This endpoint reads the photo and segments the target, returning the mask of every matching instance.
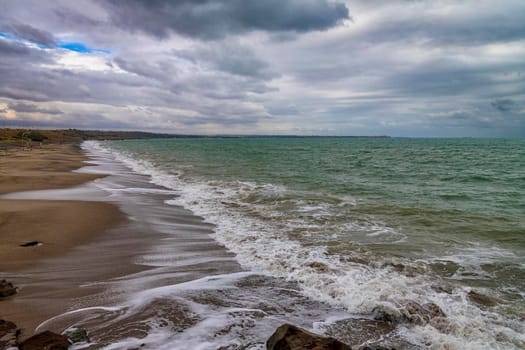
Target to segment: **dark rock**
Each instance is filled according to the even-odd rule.
[[[433,303],[427,303],[422,305],[413,301],[407,301],[397,310],[386,310],[379,308],[374,309],[375,319],[378,320],[388,322],[395,324],[402,323],[408,323],[420,325],[427,325],[433,318],[440,317],[444,318],[446,315],[439,306]]]
[[[321,262],[312,262],[305,265],[309,267],[310,267],[320,272],[329,272],[331,269],[325,264]]]
[[[493,306],[497,305],[497,301],[494,299],[490,297],[471,290],[468,294],[469,299],[474,302],[481,305],[486,306]]]
[[[67,350],[69,346],[69,341],[65,336],[54,333],[50,331],[46,331],[35,335],[29,338],[23,342],[19,344],[19,350]]]
[[[70,330],[66,331],[64,335],[68,338],[70,342],[74,344],[77,343],[81,343],[86,342],[86,343],[90,342],[88,335],[86,330],[82,328],[71,328]]]
[[[394,271],[401,272],[405,271],[406,266],[400,263],[387,263],[383,265],[386,267],[391,267]]]
[[[452,294],[453,290],[454,289],[450,286],[444,285],[432,285],[431,288],[435,291],[439,293],[441,293]]]
[[[349,346],[335,339],[314,334],[289,324],[281,325],[268,340],[266,344],[267,350],[302,350],[306,349],[313,350],[352,350]]]
[[[0,283],[0,298],[5,297],[7,297],[13,295],[17,293],[16,287],[14,287],[12,283],[5,280],[1,280]]]
[[[31,241],[29,242],[25,242],[27,243],[20,244],[20,247],[30,247],[39,245],[42,242],[36,241]]]
[[[401,320],[401,315],[397,310],[393,311],[389,310],[386,310],[382,307],[375,307],[372,311],[373,316],[375,320],[392,324],[396,324],[400,322]]]
[[[11,347],[16,347],[18,335],[20,334],[20,331],[15,324],[9,321],[0,320],[0,349],[7,349]]]

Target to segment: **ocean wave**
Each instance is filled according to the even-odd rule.
[[[525,327],[520,320],[504,316],[495,309],[479,307],[467,299],[471,288],[454,285],[449,292],[436,291],[435,284],[445,283],[417,268],[417,262],[404,258],[379,257],[360,251],[358,242],[352,252],[334,254],[325,243],[327,237],[332,237],[342,230],[361,230],[374,239],[387,243],[404,238],[403,234],[371,218],[358,222],[337,221],[333,224],[325,219],[337,214],[340,205],[351,207],[357,205],[355,199],[335,198],[309,202],[286,187],[242,181],[218,181],[181,176],[180,168],[171,173],[160,169],[147,160],[121,150],[112,149],[111,145],[94,142],[89,147],[112,156],[137,172],[151,177],[151,182],[174,191],[176,196],[165,203],[185,207],[215,226],[213,237],[234,253],[241,265],[252,271],[296,281],[308,297],[337,306],[343,306],[355,314],[369,314],[379,306],[386,310],[398,310],[407,299],[422,303],[436,303],[448,315],[449,323],[445,331],[429,325],[403,328],[401,334],[413,343],[434,348],[457,348],[467,349],[494,348],[511,349],[525,345]],[[465,255],[452,255],[445,258],[461,266],[473,267],[474,263]],[[393,266],[415,266],[416,274],[403,272]],[[309,220],[301,220],[306,213]],[[347,259],[356,254],[358,259]]]

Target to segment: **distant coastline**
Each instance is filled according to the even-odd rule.
[[[67,129],[44,129],[22,128],[0,128],[0,145],[23,143],[23,139],[28,137],[24,134],[38,135],[37,142],[40,142],[40,138],[44,142],[58,143],[71,142],[79,142],[87,140],[117,140],[140,139],[184,138],[240,138],[244,137],[257,138],[369,138],[373,139],[378,138],[390,138],[390,136],[384,135],[351,135],[347,136],[299,135],[222,135],[177,134],[165,133],[156,133],[140,131],[117,131],[95,130]]]

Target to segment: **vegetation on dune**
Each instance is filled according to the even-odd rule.
[[[6,145],[11,144],[18,144],[21,140],[25,143],[30,141],[39,142],[61,143],[68,142],[77,142],[85,140],[110,140],[133,139],[169,138],[176,136],[174,135],[143,132],[135,131],[109,131],[89,130],[69,129],[41,130],[33,129],[14,129],[4,128],[0,130],[0,144]]]
[[[32,130],[28,131],[19,131],[16,136],[16,138],[23,139],[23,140],[28,139],[32,141],[39,142],[41,142],[47,139],[48,139],[48,137],[35,130]]]

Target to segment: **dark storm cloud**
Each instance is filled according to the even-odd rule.
[[[132,125],[128,123],[111,119],[102,114],[92,113],[73,113],[60,117],[60,118],[41,120],[29,117],[20,117],[16,119],[2,119],[2,126],[13,127],[45,128],[71,128],[71,127],[87,129],[133,129]]]
[[[348,8],[342,3],[333,3],[326,0],[231,0],[227,1],[205,0],[194,1],[190,0],[132,0],[124,2],[115,0],[106,0],[99,3],[108,8],[113,22],[120,27],[132,31],[142,31],[159,38],[167,38],[172,31],[186,36],[207,39],[213,39],[220,38],[232,33],[242,33],[253,30],[306,32],[314,30],[325,30],[333,27],[350,18]]]
[[[29,49],[24,45],[20,43],[4,40],[3,41],[0,37],[0,55],[4,58],[9,55],[10,56],[16,55],[17,56],[22,55],[26,55],[30,53],[30,49]],[[1,58],[0,58],[1,61],[3,59]]]
[[[171,80],[177,74],[176,65],[173,61],[167,60],[156,61],[150,60],[145,60],[138,58],[132,59],[128,59],[121,57],[116,57],[113,62],[107,63],[110,65],[116,64],[120,68],[126,71],[143,77],[165,82]]]
[[[513,110],[517,107],[516,104],[513,100],[509,99],[498,99],[498,100],[491,102],[492,107],[501,112],[508,112]]]
[[[235,75],[250,77],[264,80],[268,80],[280,76],[276,72],[271,69],[270,65],[259,57],[248,47],[228,41],[223,41],[198,47],[191,50],[174,50],[174,54],[195,63],[205,64],[209,68]]]
[[[82,13],[77,10],[66,8],[58,8],[53,10],[53,14],[60,20],[60,23],[70,26],[74,27],[87,28],[92,28],[104,25],[104,22],[98,19],[89,17]]]
[[[409,69],[385,73],[385,77],[381,83],[385,87],[389,87],[393,91],[402,95],[415,97],[420,96],[452,96],[469,95],[481,97],[487,97],[502,94],[498,91],[512,89],[516,93],[525,93],[525,77],[515,74],[508,76],[508,72],[514,72],[525,67],[520,63],[512,63],[488,66],[483,64],[475,65],[466,65],[460,59],[444,58],[439,60],[435,60],[416,65]]]
[[[24,102],[21,102],[17,103],[13,103],[8,105],[8,108],[14,110],[19,113],[42,113],[44,114],[59,115],[64,113],[60,110],[55,108],[48,109],[50,108],[43,108],[36,106],[38,105],[23,103]]]
[[[30,25],[26,24],[12,24],[5,27],[5,31],[15,36],[20,39],[26,40],[36,44],[42,45],[48,47],[56,47],[56,41],[53,35],[46,31],[35,28]]]

